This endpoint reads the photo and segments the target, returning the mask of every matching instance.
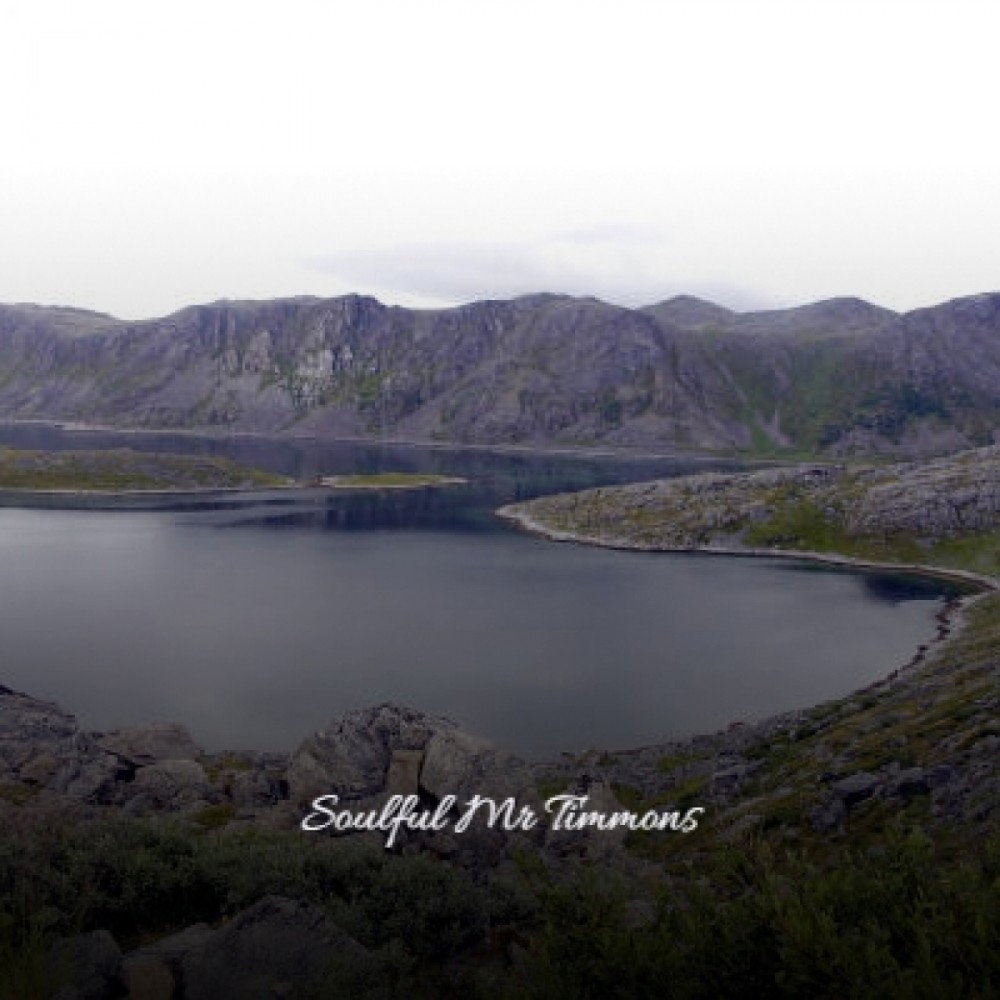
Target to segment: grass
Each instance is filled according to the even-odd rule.
[[[267,472],[241,466],[225,458],[146,453],[125,449],[102,451],[35,451],[0,448],[0,489],[104,491],[288,486],[290,479]]]
[[[532,500],[522,506],[535,521],[551,529],[578,534],[580,538],[660,548],[697,548],[721,542],[728,547],[797,551],[841,556],[862,561],[927,566],[1000,577],[1000,511],[983,527],[951,535],[943,526],[937,533],[922,538],[898,528],[875,529],[877,522],[853,517],[863,506],[871,488],[904,491],[912,469],[881,466],[866,468],[850,464],[845,470],[820,481],[793,475],[781,482],[762,482],[747,474],[730,476],[708,487],[681,478],[652,491],[638,486],[610,487]],[[962,502],[961,492],[968,487],[963,471],[980,453],[952,458],[953,468],[945,468],[939,491],[955,490],[958,503]],[[918,475],[913,488],[925,488]]]
[[[322,483],[339,488],[416,488],[459,484],[465,481],[460,478],[437,474],[392,472],[381,472],[383,473],[339,475],[324,478]]]

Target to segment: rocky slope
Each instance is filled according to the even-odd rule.
[[[708,474],[544,497],[504,508],[500,515],[554,538],[629,548],[810,552],[869,561],[928,565],[989,576],[1000,573],[1000,447],[992,446],[933,460],[882,465],[800,466],[737,474]]]
[[[192,307],[162,319],[125,323],[96,313],[31,306],[0,306],[0,417],[64,419],[128,426],[287,431],[485,443],[572,443],[767,451],[789,448],[814,452],[925,454],[990,443],[1000,422],[1000,293],[959,300],[901,315],[852,299],[836,299],[795,309],[740,314],[686,296],[635,311],[592,300],[545,294],[426,312],[390,307],[366,297],[219,303]]]

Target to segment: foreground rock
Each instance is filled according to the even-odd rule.
[[[107,930],[98,930],[59,942],[52,950],[48,967],[62,981],[54,1000],[106,1000],[126,997],[130,1000],[217,1000],[224,997],[257,1000],[301,996],[304,987],[337,987],[336,975],[364,966],[367,950],[329,921],[323,911],[309,903],[267,895],[216,930],[201,923],[125,955]]]

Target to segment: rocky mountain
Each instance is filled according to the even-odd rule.
[[[634,311],[592,299],[542,294],[505,301],[484,301],[446,310],[410,310],[354,295],[331,299],[301,298],[194,306],[163,318],[131,323],[76,309],[0,305],[0,418],[72,420],[122,426],[314,433],[475,443],[589,444],[766,452],[787,449],[840,455],[853,453],[930,454],[994,442],[1000,423],[1000,298],[1000,293],[965,298],[900,315],[856,299],[835,299],[791,309],[741,314],[689,296]]]

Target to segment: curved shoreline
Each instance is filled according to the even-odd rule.
[[[496,516],[523,531],[549,541],[599,547],[613,550],[708,555],[751,558],[775,558],[828,565],[846,569],[900,572],[933,579],[955,582],[975,589],[944,600],[943,605],[935,616],[936,634],[927,641],[919,644],[910,659],[880,678],[847,694],[858,694],[889,685],[894,686],[924,664],[931,649],[947,642],[962,628],[966,609],[974,602],[993,592],[1000,591],[1000,580],[984,575],[958,569],[949,569],[920,564],[885,563],[832,553],[724,546],[658,546],[642,544],[625,539],[603,539],[551,528],[538,522],[522,511],[514,509],[517,505],[506,505],[494,511]],[[764,732],[790,718],[798,718],[799,710],[770,715],[749,724],[749,728]],[[815,707],[837,699],[826,698],[816,703]]]
[[[0,488],[0,509],[14,508],[28,510],[122,511],[127,512],[164,510],[179,505],[203,504],[228,500],[240,495],[265,496],[271,494],[284,496],[310,489],[294,483],[263,486],[204,487],[120,490]]]
[[[515,508],[518,505],[505,505],[494,512],[497,517],[515,525],[526,532],[552,541],[579,544],[626,551],[689,553],[757,558],[776,558],[824,564],[852,569],[893,571],[955,582],[974,587],[974,594],[991,592],[1000,589],[1000,579],[964,570],[913,563],[892,563],[869,560],[833,553],[749,547],[704,545],[696,546],[673,546],[644,544],[625,539],[606,539],[548,527]]]

